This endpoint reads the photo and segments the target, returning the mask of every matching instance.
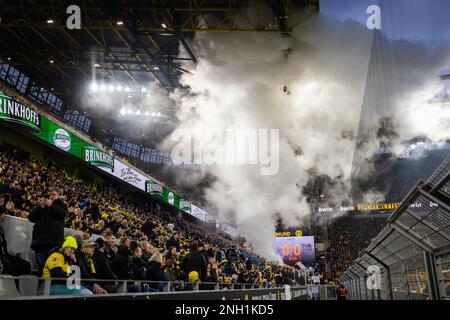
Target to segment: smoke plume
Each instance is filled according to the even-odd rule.
[[[336,182],[327,184],[327,196],[337,203],[350,198],[350,178],[358,135],[366,134],[370,137],[357,146],[367,155],[374,151],[388,137],[393,145],[422,134],[437,142],[449,136],[448,123],[442,122],[442,104],[431,106],[427,103],[443,85],[437,80],[437,71],[447,62],[441,46],[429,53],[422,44],[403,41],[388,41],[388,52],[393,52],[397,57],[384,59],[398,64],[393,70],[383,69],[392,83],[402,83],[402,90],[378,90],[378,94],[389,94],[385,107],[375,108],[373,122],[361,131],[361,108],[364,102],[368,74],[373,52],[373,32],[354,22],[339,22],[319,16],[313,18],[294,30],[291,38],[273,34],[197,34],[192,45],[199,61],[192,73],[183,75],[181,82],[190,88],[189,93],[176,91],[172,96],[177,105],[180,124],[174,132],[175,137],[182,130],[200,133],[204,130],[219,130],[249,128],[280,129],[280,170],[275,176],[262,176],[256,166],[243,166],[217,165],[204,168],[207,173],[216,177],[204,191],[206,199],[216,207],[222,221],[236,224],[240,231],[259,253],[274,259],[274,246],[275,216],[280,215],[286,225],[298,225],[307,220],[312,211],[302,191],[312,179],[311,174],[325,176]],[[396,134],[379,134],[382,117],[390,117]],[[195,137],[204,145],[224,144],[226,141],[199,134]],[[375,174],[367,156],[359,159],[366,175]],[[370,201],[382,200],[383,194],[369,190],[363,199]],[[174,142],[168,137],[164,146],[168,148]],[[428,113],[427,108],[435,109],[436,113]]]

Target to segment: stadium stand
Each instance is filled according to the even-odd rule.
[[[382,229],[386,225],[387,219],[386,217],[379,217],[357,218],[350,216],[347,216],[336,219],[328,228],[328,237],[330,244],[328,252],[331,265],[332,275],[332,279],[338,279],[357,257],[362,250],[370,244],[371,239],[375,237]]]
[[[121,197],[113,188],[100,185],[90,185],[69,175],[50,161],[43,161],[33,157],[27,159],[17,150],[0,147],[0,203],[7,215],[4,227],[6,236],[4,240],[8,245],[2,254],[2,262],[5,266],[11,257],[20,256],[31,264],[33,275],[40,277],[44,265],[44,276],[62,276],[66,274],[54,270],[66,270],[61,258],[68,264],[75,264],[81,268],[83,289],[96,293],[168,291],[164,284],[170,281],[176,282],[169,290],[183,290],[194,289],[195,282],[202,281],[199,289],[208,289],[212,284],[214,288],[239,288],[245,284],[268,288],[303,281],[299,271],[296,281],[294,273],[290,268],[267,264],[264,259],[245,251],[240,245],[183,218],[171,216],[160,207],[150,210],[151,199],[137,205],[131,198]],[[21,278],[20,285],[16,286],[14,279],[2,276],[1,287],[4,295],[12,296],[27,295],[37,290],[37,277]],[[53,211],[56,203],[63,214],[61,225],[55,224],[55,229],[35,231],[39,221],[36,217],[46,205]],[[52,282],[52,288],[40,288],[40,292],[62,293],[54,288],[58,280]],[[65,227],[64,237],[58,237],[56,229]],[[116,280],[133,280],[124,287]],[[66,255],[67,247],[75,249]],[[50,199],[54,200],[52,204],[44,204]],[[42,243],[41,232],[47,242]],[[33,233],[33,226],[27,219],[35,222]],[[73,235],[76,239],[72,241],[68,235]]]

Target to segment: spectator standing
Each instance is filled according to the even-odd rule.
[[[207,274],[207,263],[204,257],[198,250],[198,241],[193,241],[192,243],[190,253],[185,256],[181,262],[180,267],[184,271],[186,279],[187,279],[190,272],[195,271],[197,272],[201,281],[205,281]]]
[[[49,192],[47,197],[39,199],[38,203],[32,210],[28,216],[28,220],[34,223],[31,247],[35,252],[39,272],[42,272],[45,262],[53,248],[61,246],[64,240],[64,220],[68,212],[67,207],[63,200],[59,198],[59,193],[54,189]]]
[[[347,297],[348,293],[344,286],[342,285],[340,285],[339,289],[338,287],[337,296],[338,300],[347,300]]]

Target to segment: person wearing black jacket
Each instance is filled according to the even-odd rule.
[[[202,248],[204,248],[200,251],[203,256],[204,257],[207,264],[209,263],[209,258],[211,257],[210,255],[209,248],[209,244],[207,243],[205,243]]]
[[[156,237],[156,235],[153,229],[157,226],[156,224],[149,220],[148,220],[141,226],[141,230],[149,239],[154,240]]]
[[[110,262],[107,256],[104,251],[106,246],[104,241],[101,237],[96,240],[97,246],[94,250],[93,258],[96,268],[96,274],[99,279],[110,280],[117,280],[117,276],[114,273],[111,268]]]
[[[126,280],[131,279],[131,253],[128,247],[126,246],[121,246],[119,249],[117,254],[113,260],[111,264],[111,267],[113,271],[117,276],[119,280]]]
[[[97,223],[100,217],[100,210],[98,205],[94,200],[90,200],[88,205],[87,207],[86,214],[89,215],[94,222]]]
[[[147,276],[147,264],[142,258],[142,250],[137,242],[132,242],[130,247],[132,252],[131,268],[132,280],[146,280]],[[147,283],[143,283],[141,282],[139,286],[140,288],[140,292],[148,292],[150,287]]]
[[[81,274],[81,279],[83,279],[83,286],[87,288],[93,292],[97,294],[105,294],[110,291],[104,289],[102,284],[92,281],[97,278],[96,268],[95,263],[93,258],[95,242],[89,240],[85,240],[82,244],[82,248],[80,253],[76,254],[77,265],[79,266]]]
[[[118,252],[118,248],[116,244],[116,239],[114,235],[110,232],[106,232],[103,237],[105,242],[105,244],[102,248],[103,253],[107,258],[109,262],[111,264]]]
[[[167,277],[163,270],[164,260],[163,254],[157,252],[151,257],[150,261],[147,266],[147,279],[153,282],[150,285],[150,291],[162,291],[164,286],[165,285],[161,282],[158,283],[157,281],[167,281]]]
[[[200,281],[204,282],[207,276],[207,263],[204,257],[198,250],[198,241],[193,241],[192,243],[190,253],[185,256],[181,262],[180,267],[184,271],[185,275],[185,279],[188,280],[188,276],[191,271],[196,271],[199,275]]]
[[[247,258],[245,263],[246,267],[247,270],[251,270],[252,268],[252,264],[251,257],[249,257]]]
[[[6,238],[3,227],[0,225],[0,274],[7,274],[15,276],[18,276],[30,273],[31,266],[29,262],[16,256],[10,254],[7,250],[7,243]],[[2,206],[0,206],[0,224],[5,220],[6,214],[6,209]]]
[[[176,232],[174,232],[171,238],[167,241],[166,246],[166,248],[175,247],[178,252],[180,249],[179,234]]]
[[[67,207],[63,200],[59,198],[59,193],[55,190],[51,190],[46,198],[40,198],[37,205],[33,208],[28,216],[28,220],[34,223],[31,247],[35,252],[39,272],[42,272],[45,262],[53,248],[59,248],[62,244],[64,240],[64,220],[68,212]]]

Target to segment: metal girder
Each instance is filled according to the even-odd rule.
[[[176,25],[169,22],[173,19],[167,10],[167,6],[164,1],[157,0],[159,4],[147,10],[144,8],[137,9],[127,14],[126,8],[122,8],[119,4],[117,11],[121,11],[121,19],[125,20],[130,19],[135,21],[136,30],[140,33],[146,34],[155,33],[166,33],[171,32],[175,34],[179,33],[206,32],[280,32],[280,30],[275,24],[263,25],[256,25],[246,16],[242,12],[236,1],[229,0],[227,7],[203,7],[203,2],[199,4],[195,1],[189,1],[189,7],[182,7],[174,6],[169,10],[174,13],[184,13]],[[123,29],[123,26],[114,25],[109,19],[100,19],[102,14],[98,7],[94,6],[83,6],[82,13],[86,15],[88,19],[83,19],[82,29],[87,28],[91,30],[106,30]],[[24,18],[23,16],[18,19],[11,19],[2,23],[3,25],[11,27],[17,27],[32,26],[36,28],[65,28],[65,21],[56,19],[54,24],[48,24],[44,21],[37,21],[30,18]],[[144,17],[148,17],[152,13],[157,14],[162,13],[170,25],[170,28],[165,28],[161,26],[161,22],[154,21],[150,21]],[[54,11],[56,16],[63,18],[67,17],[66,11],[58,10]],[[282,32],[292,32],[292,27],[286,24],[283,28]],[[306,8],[312,13],[316,13],[313,4]],[[246,21],[247,26],[239,25],[236,20]],[[212,14],[215,16],[220,15],[214,22],[208,16]],[[283,15],[286,15],[286,7],[283,3],[282,8]],[[14,13],[14,5],[7,8]],[[142,18],[136,13],[141,13],[145,16]],[[284,3],[286,0],[280,0],[279,2]],[[33,11],[28,13],[32,15]]]
[[[197,60],[195,56],[186,41],[182,33],[177,25],[174,20],[172,16],[169,12],[167,8],[167,6],[164,0],[157,0],[160,6],[160,8],[163,13],[163,15],[168,24],[172,27],[174,32],[188,54],[191,58],[194,63],[197,63]]]
[[[416,245],[425,251],[429,252],[433,252],[434,250],[435,249],[431,247],[420,240],[399,225],[395,223],[391,223],[392,228],[394,229],[403,236]]]
[[[366,253],[369,257],[373,259],[378,263],[383,266],[386,271],[387,275],[388,283],[388,287],[390,298],[393,299],[394,295],[393,296],[393,291],[392,287],[390,270],[389,266],[379,259],[374,255],[369,252],[366,252]]]
[[[128,33],[138,42],[142,50],[147,54],[149,61],[158,61],[158,59],[149,49],[139,38],[139,37],[134,34],[133,31],[129,30],[125,24],[125,28],[115,29],[114,30],[115,33],[126,47],[132,50],[136,51],[132,45],[128,38],[123,32],[124,30],[128,30]],[[168,82],[170,86],[174,86],[170,73],[169,75],[166,70],[158,70],[158,72],[152,68],[146,65],[147,72],[151,73],[154,77],[156,79],[163,85],[167,85]],[[110,21],[112,17],[111,17],[100,8],[97,8],[97,12],[102,18]],[[162,79],[163,76],[166,80],[166,84]],[[131,77],[131,72],[130,74],[128,70],[128,72]]]
[[[262,32],[277,33],[279,32],[278,28],[258,27],[244,28],[233,25],[227,26],[229,27],[224,26],[223,22],[205,27],[187,27],[179,28],[180,32],[186,33],[207,32],[216,32],[220,33],[227,32]],[[66,25],[51,25],[39,23],[31,23],[27,24],[22,21],[17,21],[13,23],[3,23],[0,25],[4,27],[21,28],[26,28],[31,26],[37,29],[57,29],[66,28]],[[123,29],[123,27],[116,26],[106,22],[97,22],[99,23],[83,24],[82,30],[88,29],[91,30],[108,30]],[[164,28],[155,26],[151,27],[141,25],[135,29],[140,34],[153,34],[158,33],[162,34],[173,33],[170,29],[164,29]],[[293,28],[288,28],[287,31],[291,32]]]

